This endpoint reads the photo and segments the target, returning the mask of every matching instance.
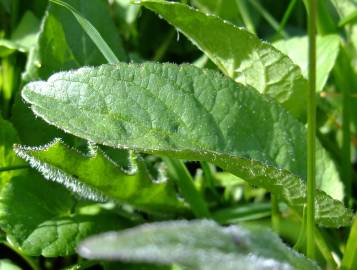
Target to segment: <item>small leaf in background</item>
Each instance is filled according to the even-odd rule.
[[[261,41],[258,37],[244,29],[235,26],[222,20],[219,17],[207,15],[180,3],[161,1],[143,0],[138,3],[157,13],[190,39],[198,48],[208,55],[213,62],[227,75],[236,81],[246,85],[251,85],[260,92],[265,94],[275,99],[284,105],[292,114],[302,119],[305,114],[305,109],[307,90],[307,82],[303,77],[298,67],[285,55],[266,42]]]
[[[353,47],[350,51],[353,57],[351,57],[351,61],[353,65],[355,72],[357,72],[357,21],[355,20],[351,23],[347,25],[345,25],[345,29],[347,34],[347,42]],[[357,6],[357,2],[354,0],[331,0],[331,2],[335,7],[342,21],[350,16],[355,12],[356,12]]]
[[[89,36],[91,40],[96,46],[108,62],[108,63],[115,64],[119,62],[118,58],[116,56],[113,51],[105,41],[97,30],[91,23],[89,20],[88,20],[83,16],[72,6],[68,4],[64,1],[58,0],[49,0],[53,3],[63,7],[70,11],[84,31]]]
[[[24,75],[26,80],[31,80],[35,76],[45,79],[54,72],[75,68],[86,65],[99,65],[107,62],[100,51],[83,29],[71,12],[61,6],[51,3],[43,19],[41,30],[38,39],[36,48],[34,49],[36,57],[29,63],[27,68],[28,72]],[[89,20],[102,36],[111,49],[120,60],[126,60],[127,56],[122,46],[120,38],[116,31],[115,25],[111,19],[108,5],[105,1],[97,0],[93,0],[89,2],[86,0],[63,1],[69,4],[78,11],[81,15]]]
[[[106,259],[130,262],[141,262],[167,264],[175,263],[188,269],[225,270],[237,269],[238,264],[240,269],[319,269],[316,264],[284,245],[278,237],[270,231],[262,229],[235,226],[221,227],[212,221],[176,221],[148,224],[117,233],[112,232],[90,238],[82,242],[78,249],[79,255],[91,259]]]
[[[26,12],[19,23],[17,27],[12,34],[10,40],[4,39],[0,39],[0,57],[4,57],[10,54],[15,51],[25,52],[29,52],[30,49],[35,45],[36,41],[36,36],[39,30],[40,23],[38,19],[34,15],[31,11],[26,11]]]
[[[80,153],[65,146],[60,140],[57,140],[43,148],[36,148],[16,146],[15,150],[18,155],[28,161],[31,165],[42,173],[45,177],[65,185],[69,189],[85,198],[100,201],[110,199],[125,203],[130,204],[142,210],[171,215],[178,212],[185,212],[184,204],[180,202],[171,183],[164,182],[156,183],[151,178],[143,162],[137,159],[138,167],[136,172],[130,175],[124,172],[120,166],[111,160],[99,149],[94,153],[89,156]]]
[[[134,23],[138,16],[140,12],[140,6],[136,6],[131,4],[133,2],[130,0],[114,0],[114,2],[118,5],[117,14],[121,22],[125,23],[124,22],[128,25],[130,25]]]
[[[322,91],[326,83],[330,73],[335,64],[339,52],[340,42],[340,37],[337,35],[328,35],[324,36],[319,36],[317,39],[317,70],[316,89],[318,92]],[[296,37],[285,40],[278,41],[273,44],[274,46],[287,55],[300,67],[303,75],[307,80],[308,74],[308,54],[306,53],[308,49],[308,40],[307,35],[303,37]]]
[[[90,235],[109,230],[120,229],[123,223],[119,218],[112,214],[108,214],[86,215],[78,213],[71,213],[75,206],[75,200],[71,194],[61,185],[47,181],[37,174],[30,171],[12,178],[3,188],[0,192],[0,228],[5,231],[10,242],[27,255],[37,256],[42,255],[47,257],[62,256],[70,255],[74,253],[74,249],[80,240]]]
[[[215,71],[199,69],[189,65],[178,66],[170,64],[129,64],[121,63],[117,65],[104,65],[92,68],[83,68],[76,71],[58,73],[50,77],[48,81],[34,82],[27,85],[22,92],[24,99],[29,102],[34,113],[52,124],[77,136],[99,144],[120,148],[127,148],[154,154],[160,154],[190,160],[203,160],[213,163],[255,185],[264,188],[280,196],[301,213],[306,200],[306,188],[304,182],[306,175],[306,131],[303,125],[277,103],[254,90],[253,88],[239,84]],[[332,199],[326,192],[338,200],[343,198],[342,188],[334,163],[318,143],[317,150],[318,159],[317,184],[318,189],[316,203],[316,219],[319,224],[327,226],[349,225],[352,217],[350,211],[344,208],[341,202]]]

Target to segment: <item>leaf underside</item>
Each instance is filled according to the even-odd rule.
[[[97,201],[105,201],[109,199],[113,199],[121,203],[130,204],[142,210],[158,214],[168,213],[168,215],[175,213],[183,213],[187,211],[182,201],[179,200],[172,184],[166,181],[158,183],[153,180],[140,157],[137,157],[136,163],[135,173],[128,174],[121,166],[109,158],[101,149],[97,148],[91,149],[90,155],[85,155],[68,147],[60,140],[54,140],[53,142],[41,148],[35,147],[14,146],[16,154],[28,161],[30,165],[38,170],[47,178],[63,184],[68,188],[82,197]]]
[[[144,225],[117,233],[112,232],[89,238],[82,242],[78,250],[81,256],[92,259],[105,259],[166,264],[174,263],[192,269],[205,269],[209,270],[218,269],[226,270],[237,269],[237,264],[242,269],[319,269],[315,264],[284,245],[278,237],[270,231],[263,229],[233,226],[227,227],[221,227],[211,221],[198,220],[194,221],[179,221],[156,223]]]

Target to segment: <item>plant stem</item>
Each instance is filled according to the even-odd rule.
[[[356,254],[357,246],[357,215],[356,213],[354,221],[351,228],[349,236],[347,242],[342,262],[342,266],[341,269],[357,269],[357,252]]]
[[[280,25],[279,24],[275,19],[274,17],[270,15],[268,11],[257,1],[255,0],[250,0],[251,3],[255,8],[262,16],[271,26],[276,32],[284,38],[288,38],[288,34],[282,29],[280,29]]]
[[[307,149],[307,221],[306,232],[307,238],[306,255],[313,260],[315,256],[314,243],[315,215],[315,180],[316,162],[315,158],[316,130],[316,28],[317,6],[316,0],[308,0],[308,26],[309,46],[309,50],[308,54],[309,58],[309,69],[308,67],[309,81],[308,106],[307,116],[308,120]]]
[[[332,255],[332,252],[326,241],[321,233],[317,227],[315,229],[315,243],[319,250],[322,255],[326,261],[330,266],[332,269],[336,269],[338,268],[338,264],[337,263]]]
[[[15,170],[22,169],[26,169],[30,167],[27,165],[16,165],[14,166],[0,167],[0,172],[10,171]]]
[[[297,0],[294,0],[290,1],[289,5],[286,11],[285,12],[283,17],[279,25],[279,28],[277,29],[277,33],[280,33],[285,27],[287,22],[290,17],[291,14],[295,6],[296,6]]]
[[[211,170],[209,163],[205,161],[201,161],[200,163],[204,174],[203,176],[205,181],[205,186],[209,188],[213,193],[214,195],[218,197],[218,195],[215,188],[214,177]]]
[[[279,231],[279,215],[280,215],[279,211],[278,200],[276,196],[271,193],[271,204],[272,208],[271,217],[272,229],[276,232],[278,233]]]
[[[248,10],[245,0],[236,0],[236,5],[237,5],[241,16],[244,24],[246,27],[250,32],[255,34],[255,29],[254,24]]]
[[[172,28],[165,38],[160,47],[156,50],[152,60],[156,62],[162,60],[169,47],[170,44],[175,35],[176,31],[173,29]]]
[[[211,216],[208,208],[204,199],[200,193],[199,193],[194,185],[193,180],[191,176],[186,167],[181,160],[170,158],[165,157],[163,159],[168,168],[174,176],[177,182],[177,184],[182,194],[185,199],[189,204],[194,214],[198,218],[208,218]]]
[[[341,160],[341,177],[345,187],[345,202],[347,206],[352,207],[353,202],[352,195],[352,181],[354,172],[351,165],[351,142],[353,142],[350,128],[351,120],[352,102],[351,98],[355,97],[351,91],[357,87],[355,76],[345,45],[342,45],[334,68],[333,73],[337,89],[341,90],[342,96],[342,131],[343,135],[342,142],[342,156],[337,160]],[[329,14],[328,8],[325,1],[320,0],[318,3],[319,16],[317,16],[318,31],[322,34],[336,33],[337,29],[334,23],[333,17]],[[333,93],[336,95],[340,95],[340,93]],[[307,6],[306,0],[304,0],[305,5]]]
[[[343,134],[342,150],[343,156],[342,165],[342,169],[344,173],[344,178],[346,197],[346,203],[348,207],[352,207],[353,202],[352,197],[352,178],[351,155],[351,137],[350,124],[351,120],[350,113],[350,97],[349,87],[347,87],[342,90],[343,98],[342,114],[343,120],[342,130]]]

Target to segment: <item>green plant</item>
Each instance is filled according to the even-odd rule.
[[[145,0],[140,1],[70,0],[32,0],[25,6],[16,1],[2,1],[0,12],[6,15],[0,47],[1,66],[0,169],[0,243],[5,255],[0,258],[0,268],[17,269],[17,265],[35,269],[84,269],[94,267],[102,269],[224,269],[335,269],[353,269],[357,263],[355,242],[357,225],[353,218],[356,172],[351,165],[351,154],[355,155],[356,112],[354,108],[357,64],[355,11],[357,4],[353,1],[305,1],[307,12],[299,1],[273,1],[277,9],[262,1],[223,1],[201,0],[183,1]],[[305,17],[309,20],[309,36],[297,37],[296,31],[306,30]],[[262,41],[256,33],[270,42]]]

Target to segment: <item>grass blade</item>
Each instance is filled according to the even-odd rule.
[[[341,270],[353,269],[357,269],[357,251],[356,253],[357,247],[357,218],[355,218],[354,222],[351,228],[350,234],[347,243],[346,248],[342,262]]]
[[[15,170],[22,169],[26,169],[30,167],[27,165],[17,165],[15,166],[10,166],[4,167],[0,167],[0,173],[2,172]]]
[[[192,178],[182,161],[170,158],[164,158],[164,160],[167,165],[172,173],[175,174],[175,178],[183,196],[190,205],[192,210],[196,217],[201,218],[206,218],[211,217],[206,203],[201,195],[197,190],[193,183]]]
[[[284,38],[288,38],[288,34],[282,29],[281,28],[279,24],[275,19],[274,17],[270,15],[268,11],[257,1],[255,0],[251,0],[251,3],[255,8],[262,16],[271,26],[276,32]]]
[[[284,29],[286,25],[288,20],[289,20],[291,14],[296,5],[297,1],[298,0],[292,0],[289,4],[289,5],[287,9],[285,12],[283,17],[279,25],[279,27],[277,31],[277,33],[279,33]]]
[[[96,45],[106,59],[110,64],[115,64],[120,62],[109,46],[101,36],[100,34],[92,24],[72,7],[72,6],[60,0],[51,0],[49,1],[53,3],[61,6],[65,8],[71,12],[88,35],[91,39]]]
[[[240,12],[240,14],[244,23],[246,27],[250,32],[255,34],[256,33],[254,24],[252,20],[251,16],[247,7],[247,4],[245,0],[236,0],[236,5],[237,5]]]

